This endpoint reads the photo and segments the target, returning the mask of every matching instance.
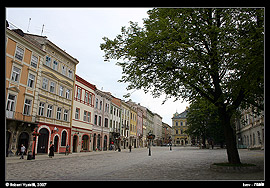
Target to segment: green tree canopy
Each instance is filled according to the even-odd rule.
[[[129,27],[122,27],[121,34],[116,36],[113,40],[103,37],[104,43],[100,45],[101,49],[105,51],[105,60],[114,59],[120,60],[117,64],[121,66],[123,70],[123,75],[121,81],[129,84],[127,89],[142,89],[146,92],[152,91],[153,96],[157,97],[164,93],[168,97],[174,97],[178,99],[182,98],[190,101],[197,97],[202,97],[209,101],[217,107],[221,123],[224,128],[224,132],[226,139],[228,159],[230,163],[241,163],[236,146],[235,136],[232,127],[230,123],[230,119],[237,108],[241,105],[248,103],[255,105],[263,110],[264,100],[263,92],[264,90],[264,9],[256,8],[165,8],[155,8],[148,11],[149,17],[144,20],[144,26],[140,27],[135,23],[131,22]]]
[[[223,129],[222,129],[218,114],[217,108],[211,103],[209,101],[202,99],[197,99],[196,101],[192,102],[189,108],[187,116],[188,130],[187,128],[186,133],[192,137],[194,137],[201,138],[203,142],[202,142],[204,146],[205,144],[205,140],[208,139],[212,140],[215,143],[219,143],[223,144],[225,140],[224,135]]]

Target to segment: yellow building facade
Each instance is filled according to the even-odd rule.
[[[25,38],[26,38],[46,52],[44,59],[43,65],[41,69],[41,73],[38,79],[40,83],[39,85],[38,104],[38,110],[36,120],[38,124],[37,132],[40,133],[36,141],[34,150],[38,153],[48,153],[50,145],[54,143],[55,153],[64,153],[67,145],[71,146],[71,142],[72,112],[73,114],[72,108],[74,95],[75,79],[76,65],[80,62],[71,56],[49,40],[44,36],[25,34]]]
[[[138,141],[137,132],[137,107],[135,105],[129,104],[130,106],[130,145],[134,148],[138,147],[137,146],[137,139]]]
[[[179,114],[177,112],[173,115],[172,122],[172,127],[173,131],[172,138],[172,144],[177,146],[178,145],[187,145],[191,144],[191,138],[184,132],[186,131],[188,127],[187,122],[187,115],[188,109],[185,110],[185,111]]]
[[[10,156],[18,154],[22,143],[26,148],[26,152],[32,152],[33,138],[32,132],[37,126],[36,119],[39,88],[39,81],[38,79],[42,65],[45,52],[25,38],[23,31],[19,29],[12,29],[6,28],[6,71],[6,110],[6,156]]]

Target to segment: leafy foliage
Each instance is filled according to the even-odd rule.
[[[247,104],[251,104],[259,109],[263,109],[264,105],[264,9],[258,8],[155,8],[148,11],[149,18],[144,19],[144,27],[139,27],[137,23],[130,22],[129,28],[122,27],[121,34],[117,35],[115,39],[111,40],[105,37],[102,39],[106,42],[100,45],[101,49],[105,52],[105,60],[114,59],[120,60],[117,64],[122,67],[123,71],[121,82],[129,83],[127,89],[142,89],[146,92],[151,92],[154,97],[159,97],[162,93],[166,94],[166,98],[175,97],[176,100],[181,98],[192,101],[202,97],[217,107],[221,123],[223,127],[226,139],[228,159],[230,163],[240,163],[238,152],[236,147],[235,136],[231,125],[230,120],[238,107],[245,108]]]
[[[225,140],[224,136],[224,132],[221,126],[221,124],[217,110],[215,106],[208,101],[203,99],[198,99],[190,105],[188,114],[187,115],[188,119],[187,117],[188,128],[185,132],[192,137],[195,137],[200,138],[204,141],[205,139],[209,139],[215,142],[216,144],[219,143],[223,144]]]

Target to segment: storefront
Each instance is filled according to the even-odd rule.
[[[35,153],[38,154],[45,154],[49,153],[49,149],[51,144],[54,144],[54,151],[57,153],[65,153],[67,144],[68,145],[70,145],[70,128],[56,125],[53,125],[45,123],[40,123],[38,126],[37,131],[39,135],[38,135],[34,144],[33,145],[33,151],[35,146]]]

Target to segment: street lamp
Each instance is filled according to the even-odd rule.
[[[37,128],[36,127],[33,133],[32,132],[34,144],[34,149],[32,155],[32,159],[35,159],[35,154],[36,140],[37,136],[41,135],[39,134],[41,133],[37,132]]]
[[[149,147],[149,156],[151,156],[151,142],[155,137],[155,135],[150,132],[149,132],[147,137],[148,139],[149,145],[148,143]]]
[[[170,151],[171,149],[172,151],[172,140],[170,135],[169,140]]]

